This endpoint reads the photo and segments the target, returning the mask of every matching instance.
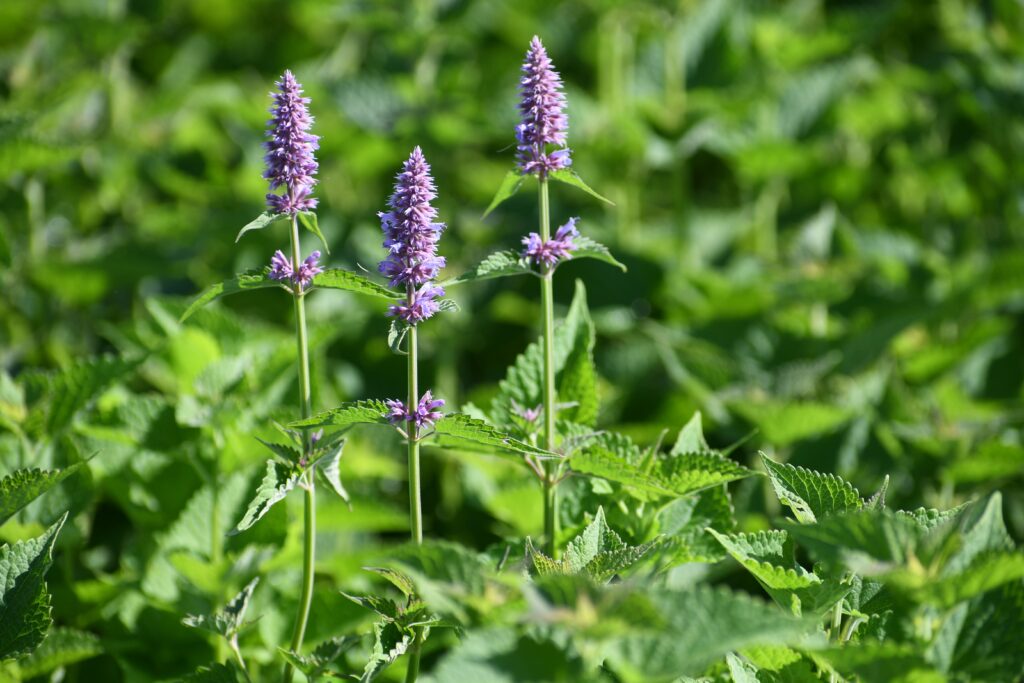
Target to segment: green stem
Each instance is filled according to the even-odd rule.
[[[231,639],[229,644],[231,650],[235,656],[235,658],[238,663],[247,682],[252,683],[252,680],[249,674],[237,643],[237,635]]]
[[[423,536],[419,440],[418,428],[411,421],[408,426],[408,472],[411,538],[416,545],[422,544]],[[411,412],[416,408],[419,396],[418,381],[418,354],[417,329],[414,324],[408,331],[408,408]],[[422,629],[416,628],[410,650],[406,678],[406,683],[414,683],[418,676],[420,661],[422,637]],[[412,293],[411,286],[409,296],[411,301]]]
[[[543,392],[544,416],[544,446],[546,450],[553,451],[555,447],[556,389],[555,385],[554,344],[553,271],[547,268],[542,274],[541,281],[543,328],[544,373]],[[544,461],[544,516],[546,552],[552,557],[557,557],[556,539],[557,533],[558,504],[556,486],[558,474],[555,464],[550,461]],[[548,183],[546,177],[540,177],[540,216],[541,238],[544,242],[550,239],[550,221]]]
[[[422,519],[420,479],[419,435],[415,424],[410,423],[408,427],[408,471],[411,538],[417,545],[422,543]],[[418,371],[417,366],[418,358],[416,326],[411,326],[408,333],[408,407],[410,411],[415,410],[418,400]]]
[[[311,471],[303,476],[304,500],[304,533],[303,574],[299,608],[294,627],[291,648],[292,652],[300,652],[310,612],[313,594],[315,550],[315,483]],[[296,282],[293,286],[299,368],[300,410],[302,419],[310,417],[312,413],[308,343],[303,292]],[[298,274],[301,263],[301,248],[297,217],[293,214],[291,224],[292,265],[294,272]],[[306,430],[303,434],[302,454],[303,466],[309,465],[311,451],[310,434]],[[290,683],[294,676],[294,667],[286,665],[284,681]]]

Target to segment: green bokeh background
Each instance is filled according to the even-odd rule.
[[[4,0],[0,6],[0,365],[11,376],[68,366],[85,357],[148,350],[178,361],[201,357],[210,337],[199,324],[169,341],[164,334],[141,335],[203,287],[265,262],[288,242],[283,223],[233,243],[239,228],[263,210],[262,147],[270,88],[286,67],[305,85],[320,137],[319,221],[330,245],[332,266],[373,270],[382,255],[378,220],[401,161],[419,144],[433,167],[446,232],[440,246],[452,276],[537,228],[535,183],[483,220],[482,212],[512,163],[518,69],[531,35],[540,34],[566,83],[574,168],[613,208],[563,184],[553,187],[554,224],[578,214],[580,231],[604,243],[630,268],[626,275],[595,261],[570,262],[558,271],[556,299],[567,305],[576,277],[585,281],[598,329],[596,359],[602,378],[602,423],[650,445],[701,409],[711,443],[722,446],[759,429],[739,453],[752,463],[757,449],[847,477],[867,492],[889,474],[895,504],[949,507],[998,486],[1004,490],[1008,525],[1017,539],[1024,535],[1024,446],[1024,194],[1024,6],[1011,0],[853,1],[793,0],[365,2],[229,0]],[[530,277],[484,282],[452,292],[462,308],[425,326],[422,377],[453,405],[485,404],[507,367],[538,333],[538,287]],[[345,293],[313,295],[309,316],[324,334],[316,353],[316,406],[402,394],[405,362],[388,352],[383,306]],[[515,516],[511,503],[480,501],[456,458],[428,462],[428,532],[483,546],[494,538],[493,520]],[[224,300],[247,333],[211,342],[226,356],[241,348],[241,336],[287,339],[292,305],[286,296],[260,291]],[[400,462],[389,440],[361,444],[350,477],[402,477]],[[747,529],[760,527],[771,510],[760,480],[739,485],[736,506]],[[150,371],[132,380],[131,391],[178,399],[173,383]],[[136,525],[166,523],[183,502],[171,496],[153,519]],[[388,494],[401,511],[401,488],[366,486],[366,495]],[[263,456],[213,441],[239,463]],[[286,417],[296,388],[288,386],[279,399]],[[346,546],[327,540],[325,562]],[[383,452],[395,453],[387,464],[369,464]]]

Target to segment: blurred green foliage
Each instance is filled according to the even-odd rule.
[[[839,474],[869,492],[888,474],[893,505],[948,508],[1001,487],[1010,534],[1024,539],[1024,169],[1024,7],[1012,0],[829,2],[823,0],[527,1],[6,0],[0,4],[0,387],[0,468],[63,466],[97,456],[0,531],[4,541],[38,535],[65,509],[74,511],[56,547],[68,549],[49,574],[58,623],[102,635],[106,653],[83,664],[79,680],[146,680],[183,674],[214,658],[210,640],[178,623],[183,614],[218,608],[249,580],[252,568],[273,571],[255,592],[256,638],[279,644],[289,630],[300,554],[296,510],[278,508],[242,537],[221,538],[239,519],[265,459],[252,436],[273,434],[269,421],[294,419],[294,351],[288,298],[261,292],[235,296],[179,325],[186,299],[207,285],[263,263],[287,242],[282,227],[233,238],[263,208],[262,139],[272,82],[287,67],[304,83],[321,137],[320,222],[331,248],[329,265],[373,270],[382,253],[378,219],[401,160],[419,143],[434,169],[446,233],[440,245],[453,276],[536,227],[536,198],[525,190],[484,220],[480,216],[511,163],[518,68],[531,35],[540,34],[566,82],[575,168],[614,208],[565,187],[553,188],[554,221],[580,215],[580,230],[608,245],[630,272],[583,260],[561,268],[555,297],[568,306],[575,278],[586,280],[597,332],[602,427],[618,429],[646,447],[674,434],[698,408],[712,443],[726,444],[759,430],[737,453],[752,468],[758,448],[789,462]],[[309,642],[355,630],[367,615],[336,592],[365,590],[370,578],[359,571],[406,531],[403,465],[396,436],[355,436],[341,466],[354,502],[321,501],[318,592]],[[538,335],[536,282],[515,277],[454,289],[462,310],[425,329],[422,378],[452,405],[486,405],[509,364]],[[483,549],[502,539],[540,534],[540,492],[515,466],[451,451],[430,450],[425,461],[427,533]],[[351,295],[322,292],[311,298],[315,406],[402,394],[405,364],[388,352],[383,305]],[[740,531],[762,530],[781,509],[759,477],[733,488]],[[570,496],[565,523],[570,535],[593,509],[573,511]],[[256,666],[276,664],[274,651],[255,650]],[[725,567],[718,578],[746,585]]]

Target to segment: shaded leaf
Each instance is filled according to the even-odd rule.
[[[244,291],[267,288],[282,287],[281,283],[268,277],[265,270],[255,270],[240,274],[229,280],[209,286],[192,301],[181,316],[178,322],[184,322],[198,310],[210,303],[222,297]]]
[[[484,213],[482,218],[486,218],[495,208],[518,192],[522,184],[524,177],[516,168],[508,172],[504,177],[498,189]]]
[[[569,185],[577,188],[609,205],[614,206],[613,202],[599,194],[588,185],[572,169],[559,169],[549,173],[549,178]]]
[[[330,251],[326,240],[319,227],[317,214],[312,211],[303,211],[298,213],[298,219],[304,228],[319,238],[326,253],[329,255]]]
[[[77,471],[85,462],[78,462],[66,468],[54,471],[42,470],[38,468],[17,470],[0,480],[0,526],[13,515],[44,493]]]
[[[289,491],[293,489],[298,480],[298,473],[291,467],[274,460],[268,460],[266,473],[243,517],[229,535],[238,534],[250,528],[265,515],[277,503],[284,499]]]
[[[286,214],[276,213],[265,211],[243,227],[236,236],[236,243],[241,239],[243,235],[250,231],[261,230],[278,221],[287,219],[289,217]]]

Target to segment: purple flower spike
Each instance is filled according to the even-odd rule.
[[[267,168],[262,176],[270,181],[270,192],[266,196],[268,207],[276,213],[293,214],[317,207],[317,199],[309,197],[316,182],[314,176],[319,168],[313,152],[318,149],[319,137],[309,133],[313,120],[307,109],[310,99],[302,96],[302,87],[287,69],[276,85],[279,91],[271,94],[274,103],[270,110],[271,118],[268,123],[265,161]],[[286,188],[282,196],[273,192],[280,187]]]
[[[571,253],[577,248],[573,239],[580,236],[575,226],[579,219],[574,217],[557,229],[554,237],[544,242],[538,233],[532,232],[522,240],[525,247],[523,251],[523,257],[546,270],[552,268],[560,261],[571,258]]]
[[[398,317],[410,324],[415,324],[432,316],[438,309],[437,298],[444,295],[444,290],[431,284],[445,264],[445,258],[437,255],[437,243],[445,227],[444,223],[434,222],[438,212],[430,203],[437,196],[430,169],[420,149],[416,147],[398,175],[394,190],[389,202],[390,211],[379,214],[385,238],[383,245],[388,251],[388,255],[379,265],[379,271],[389,278],[391,286],[405,286],[407,293],[405,300],[389,309],[389,315]]]
[[[439,298],[444,296],[445,292],[443,288],[432,284],[428,284],[417,290],[413,290],[410,296],[396,304],[390,306],[387,313],[388,316],[399,318],[410,325],[414,325],[433,316],[440,308]]]
[[[292,264],[282,251],[277,250],[271,260],[270,270],[268,274],[269,278],[280,281],[287,281],[299,285],[300,289],[305,289],[310,285],[316,275],[323,272],[317,262],[321,255],[319,251],[315,251],[300,264],[297,276],[294,270]]]
[[[534,174],[544,178],[549,172],[569,167],[571,163],[570,151],[567,147],[568,118],[564,112],[565,97],[562,91],[562,82],[539,38],[534,35],[522,67],[523,76],[520,82],[521,101],[519,107],[522,119],[516,130],[518,167],[523,175]],[[556,145],[560,148],[549,154],[546,149],[548,144]]]
[[[434,399],[431,391],[427,390],[421,398],[414,411],[410,411],[401,400],[390,399],[385,401],[388,411],[386,417],[393,426],[400,427],[405,423],[413,422],[416,435],[420,430],[431,427],[434,423],[442,418],[443,414],[440,410],[445,404],[444,399]]]

